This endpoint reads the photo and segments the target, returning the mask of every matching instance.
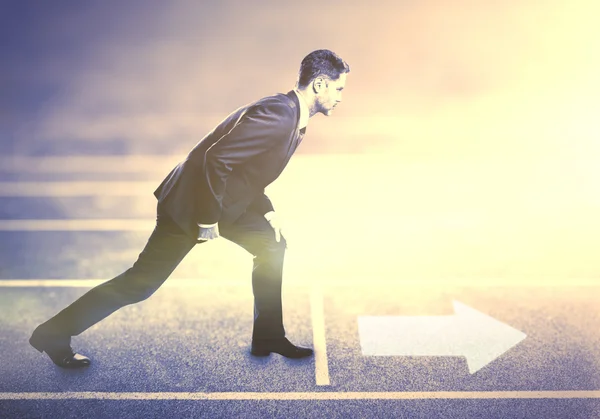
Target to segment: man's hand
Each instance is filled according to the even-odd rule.
[[[279,218],[274,211],[270,211],[264,215],[265,218],[269,223],[274,230],[275,234],[276,241],[278,242],[280,241],[283,234],[282,228],[282,224]],[[287,247],[287,242],[286,244],[286,249]]]
[[[205,242],[211,240],[213,240],[219,237],[218,224],[215,224],[211,226],[199,226],[199,232],[197,240],[200,242]]]

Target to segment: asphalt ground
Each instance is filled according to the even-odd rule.
[[[296,343],[315,347],[315,358],[292,361],[276,355],[256,359],[249,354],[252,319],[251,257],[224,240],[196,247],[155,295],[140,304],[128,306],[73,339],[73,348],[91,358],[94,364],[84,370],[70,371],[58,368],[26,343],[34,327],[98,283],[117,275],[131,265],[152,230],[155,214],[151,188],[171,162],[161,165],[131,165],[128,170],[57,166],[20,169],[17,163],[0,171],[0,417],[15,418],[119,417],[296,418],[600,418],[600,286],[589,263],[594,238],[576,229],[585,219],[560,230],[568,237],[581,236],[568,259],[547,258],[561,249],[557,244],[542,255],[531,250],[533,232],[542,232],[538,245],[557,231],[547,231],[545,223],[529,224],[528,235],[498,255],[480,249],[500,249],[514,232],[482,223],[481,212],[451,210],[454,223],[444,223],[443,210],[414,218],[417,208],[405,206],[398,219],[413,222],[392,224],[392,210],[383,211],[387,229],[362,233],[346,232],[332,216],[316,221],[323,207],[295,209],[295,199],[284,200],[284,185],[274,192],[287,218],[289,248],[284,283],[284,320],[288,337]],[[442,351],[456,346],[453,333],[467,340],[465,350],[479,355],[502,339],[491,332],[498,324],[525,335],[472,372],[469,355]],[[361,317],[393,319],[395,330],[384,328],[371,331],[385,355],[365,355],[366,337],[358,330]],[[434,329],[440,325],[453,325],[455,301],[468,307],[487,320],[468,321],[456,329]],[[451,258],[444,243],[463,234],[474,241],[457,241]],[[440,339],[454,342],[436,355],[425,354],[426,350],[438,351]],[[316,222],[317,238],[307,233],[306,219]],[[331,195],[339,205],[352,201],[352,195]],[[384,238],[403,232],[392,250]],[[474,233],[482,230],[498,240],[491,244]],[[516,262],[500,271],[493,263]],[[302,190],[326,195],[314,186]],[[587,214],[590,208],[581,206],[577,214]],[[595,233],[595,224],[588,224],[587,233]],[[464,260],[471,260],[470,269],[462,268]],[[463,334],[465,328],[476,331],[471,335]],[[336,234],[327,235],[327,224]]]

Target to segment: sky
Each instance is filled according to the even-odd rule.
[[[366,246],[356,246],[351,227],[359,219],[376,220],[377,226],[360,233],[372,238],[371,254],[388,270],[396,254],[415,255],[414,273],[427,267],[453,272],[457,269],[523,273],[587,274],[597,272],[600,195],[600,76],[600,3],[596,0],[409,0],[386,1],[176,0],[52,0],[0,0],[0,155],[126,154],[136,156],[184,155],[229,112],[260,97],[293,89],[301,59],[315,49],[327,48],[339,53],[351,66],[342,103],[329,118],[319,114],[310,120],[306,135],[296,153],[306,155],[304,161],[294,158],[269,193],[295,232],[290,233],[299,248],[323,256],[333,241],[347,251],[340,262],[359,258]],[[297,190],[313,198],[314,208],[299,208]],[[331,239],[314,244],[313,231],[334,231]],[[366,157],[383,154],[385,159]]]
[[[501,2],[489,0],[314,1],[292,2],[261,0],[250,2],[173,0],[91,1],[59,0],[51,2],[7,0],[0,3],[0,38],[3,45],[0,54],[0,150],[16,154],[53,154],[85,152],[146,154],[186,152],[229,112],[260,97],[293,89],[301,59],[313,49],[327,48],[336,51],[351,67],[342,103],[331,117],[314,116],[298,153],[387,153],[406,160],[432,159],[571,158],[588,160],[600,152],[597,118],[600,108],[600,31],[596,22],[600,6],[595,0],[508,0]]]

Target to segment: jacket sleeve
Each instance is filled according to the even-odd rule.
[[[198,223],[207,224],[218,223],[222,210],[222,201],[228,177],[234,168],[269,150],[276,144],[290,135],[293,129],[293,110],[284,103],[275,103],[267,105],[263,104],[251,107],[229,132],[223,136],[207,149],[205,156],[204,169],[204,175],[206,193],[202,194],[199,204],[199,212]]]

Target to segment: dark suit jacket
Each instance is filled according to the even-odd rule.
[[[198,224],[231,223],[249,208],[264,214],[274,209],[263,189],[280,175],[304,135],[304,129],[298,131],[299,103],[296,94],[291,91],[286,94],[281,93],[266,97],[239,108],[228,116],[193,148],[184,160],[171,171],[154,192],[162,211],[166,211],[173,220],[187,233],[197,239]]]

